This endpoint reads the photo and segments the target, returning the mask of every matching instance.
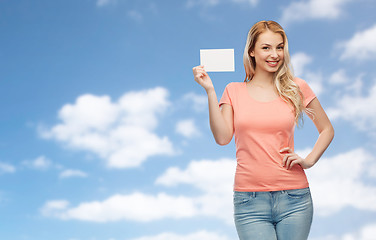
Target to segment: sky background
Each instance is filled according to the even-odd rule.
[[[68,0],[62,1],[40,0],[0,0],[0,129],[0,238],[7,240],[237,240],[232,214],[232,187],[235,168],[235,148],[233,140],[228,146],[217,146],[210,132],[205,91],[193,80],[192,67],[199,65],[199,50],[209,48],[233,48],[235,52],[235,72],[210,73],[219,98],[228,82],[242,82],[245,77],[242,56],[248,30],[258,20],[277,20],[284,27],[289,39],[289,47],[296,76],[305,79],[315,92],[333,123],[336,133],[333,143],[317,164],[307,171],[316,211],[309,240],[376,240],[376,86],[376,2],[372,0],[316,0],[294,1],[228,0],[187,0],[173,1],[133,0]],[[305,124],[295,132],[295,149],[304,157],[310,150],[319,135],[309,118],[305,117]]]

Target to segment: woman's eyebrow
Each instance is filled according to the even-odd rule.
[[[272,46],[272,44],[267,43],[263,43],[260,45]],[[279,46],[277,45],[282,45],[285,43],[283,42],[280,43],[276,45]]]

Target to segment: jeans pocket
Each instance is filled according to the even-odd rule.
[[[309,195],[310,195],[310,191],[309,187],[301,189],[286,190],[287,195],[291,198],[298,199],[303,198]]]
[[[235,206],[242,205],[247,203],[250,202],[251,199],[253,194],[251,193],[253,192],[236,192],[238,191],[234,192],[234,196],[233,201]]]

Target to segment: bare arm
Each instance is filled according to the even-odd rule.
[[[289,148],[284,148],[279,152],[288,152],[284,157],[282,165],[288,169],[291,169],[292,165],[299,164],[306,169],[312,167],[320,158],[331,142],[334,136],[334,130],[332,125],[330,121],[320,103],[316,97],[308,104],[307,108],[311,108],[314,112],[314,116],[309,116],[315,125],[319,133],[319,136],[312,150],[305,159],[302,158],[295,153]]]
[[[231,140],[233,135],[233,111],[232,106],[227,104],[223,104],[220,109],[214,87],[210,78],[202,66],[198,66],[193,68],[193,72],[195,81],[201,85],[206,91],[208,97],[209,117],[210,123],[210,127],[216,142],[220,145],[224,145],[228,144]]]
[[[331,142],[334,137],[334,129],[330,121],[320,103],[318,99],[316,98],[309,103],[307,107],[313,109],[314,117],[310,117],[315,125],[319,133],[319,136],[310,154],[306,157],[305,162],[307,163],[306,168],[312,167],[319,159],[327,148]]]

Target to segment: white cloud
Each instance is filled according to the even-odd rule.
[[[345,70],[343,69],[339,69],[339,70],[333,73],[329,78],[329,83],[336,85],[340,85],[349,82],[349,80]]]
[[[204,231],[200,231],[193,233],[185,235],[180,235],[172,233],[162,233],[158,235],[154,236],[147,236],[134,239],[132,240],[228,240],[227,236],[220,235],[216,233],[203,230]]]
[[[190,184],[204,192],[215,193],[220,193],[231,192],[233,185],[236,162],[232,159],[223,158],[218,160],[207,160],[193,161],[189,164],[185,170],[180,169],[175,167],[171,167],[166,170],[160,177],[158,177],[155,183],[159,185],[170,186],[176,186],[180,184]]]
[[[341,99],[345,94],[349,94],[358,96],[361,94],[363,86],[363,78],[364,74],[362,73],[361,73],[356,76],[349,76],[345,69],[340,69],[335,72],[329,77],[329,84],[337,86],[335,91],[337,92],[336,97],[337,99]]]
[[[363,82],[362,77],[363,79],[364,74],[360,74],[356,77],[351,78],[356,80],[351,81],[353,82],[349,84],[345,87],[345,89],[346,91],[354,95],[359,96],[361,94],[363,87]]]
[[[315,211],[318,215],[325,216],[334,214],[346,207],[352,207],[361,210],[376,211],[376,207],[374,203],[376,202],[376,187],[366,184],[364,177],[376,177],[372,174],[376,171],[375,156],[364,149],[359,148],[331,157],[322,159],[312,168],[306,171],[311,187],[315,207]]]
[[[323,82],[323,77],[321,73],[322,72],[312,72],[308,71],[303,75],[303,79],[306,80],[309,85],[313,91],[316,95],[316,96],[320,96],[323,92],[324,91]]]
[[[363,240],[371,240],[375,238],[376,234],[376,223],[365,226],[365,227],[362,228],[360,232],[358,234],[359,237],[356,236],[352,239]]]
[[[294,70],[295,76],[299,77],[305,80],[309,85],[317,96],[318,96],[324,91],[323,84],[322,86],[323,79],[322,74],[318,71],[312,72],[314,71],[307,70],[307,65],[309,65],[313,60],[313,58],[305,53],[301,52],[299,52],[291,56],[291,60]]]
[[[74,219],[86,221],[106,222],[111,221],[126,220],[146,222],[166,218],[190,218],[198,216],[207,216],[221,219],[227,223],[232,224],[232,187],[236,163],[233,159],[220,159],[215,161],[211,160],[192,161],[185,169],[170,167],[154,183],[171,188],[183,184],[189,185],[201,191],[200,195],[191,197],[179,196],[171,196],[164,193],[160,193],[154,196],[141,193],[135,193],[128,195],[115,195],[103,201],[84,202],[75,207],[68,208],[68,201],[48,201],[42,209],[42,213],[46,216],[55,217],[62,219]],[[376,178],[376,158],[364,149],[359,148],[328,158],[323,158],[312,168],[307,171],[314,201],[316,214],[326,216],[334,214],[346,207],[351,207],[361,210],[376,211],[376,206],[372,203],[376,202],[376,188],[365,183],[364,178]],[[298,151],[304,158],[309,150]],[[335,168],[335,174],[332,173]]]
[[[293,2],[283,10],[281,19],[280,21],[282,25],[286,25],[292,22],[300,22],[304,20],[313,19],[335,19],[339,17],[343,12],[343,8],[345,4],[352,0],[309,0],[307,1],[297,1]]]
[[[187,104],[183,104],[185,108],[188,103],[188,105],[193,107],[193,109],[197,112],[202,112],[206,110],[208,106],[207,100],[207,96],[205,95],[201,95],[191,92],[186,94],[183,97],[184,102],[187,102]]]
[[[160,193],[155,196],[143,194],[144,193],[134,193],[129,195],[115,195],[110,197],[102,202],[98,201],[86,202],[82,203],[75,207],[68,208],[68,202],[63,200],[55,201],[49,201],[42,207],[41,212],[44,216],[50,217],[54,217],[66,220],[73,219],[85,221],[104,222],[124,220],[130,220],[144,222],[163,219],[164,218],[171,218],[175,219],[191,217],[198,214],[194,201],[190,198],[180,196],[176,197],[170,196],[164,193]]]
[[[349,40],[342,42],[338,44],[338,48],[342,50],[341,57],[340,55],[341,60],[351,59],[360,60],[375,60],[376,50],[376,44],[374,44],[376,41],[376,24],[369,28],[357,33]]]
[[[68,201],[48,201],[40,212],[45,216],[63,219],[73,219],[87,221],[103,222],[124,220],[146,222],[169,218],[177,219],[204,216],[220,219],[229,224],[233,224],[232,192],[236,161],[231,159],[220,159],[218,160],[209,160],[193,161],[184,169],[173,167],[168,168],[161,176],[156,179],[155,184],[171,188],[185,184],[201,191],[197,196],[173,196],[163,193],[152,195],[137,193],[126,195],[114,195],[102,201],[83,202],[74,207],[69,207]],[[359,148],[328,158],[323,158],[312,168],[307,171],[309,181],[314,201],[316,214],[323,216],[333,215],[345,207],[352,207],[356,209],[376,212],[376,187],[366,184],[364,178],[376,178],[376,158],[364,149]],[[309,150],[297,151],[304,158]],[[335,168],[335,174],[332,173]]]
[[[156,180],[156,185],[163,185],[169,187],[173,187],[182,184],[192,185],[194,187],[201,190],[203,194],[195,198],[199,212],[203,215],[210,216],[224,220],[227,224],[233,224],[232,213],[232,199],[234,176],[236,164],[236,160],[223,158],[218,160],[207,160],[193,161],[183,170],[175,167],[171,167]]]
[[[207,216],[221,219],[229,224],[233,224],[232,213],[232,191],[233,177],[235,170],[236,161],[229,159],[223,159],[215,161],[210,160],[196,161],[191,162],[185,171],[177,168],[170,168],[161,176],[156,180],[156,184],[163,185],[169,187],[175,186],[179,184],[188,184],[202,191],[200,195],[191,197],[179,196],[173,196],[162,193],[151,195],[140,193],[135,193],[128,195],[114,195],[102,201],[94,201],[82,203],[75,207],[68,208],[69,205],[67,201],[49,201],[41,208],[41,212],[44,216],[68,220],[73,219],[85,221],[104,222],[125,220],[145,222],[158,220],[166,218],[180,219],[181,218],[190,218],[198,216]]]
[[[71,148],[89,151],[106,160],[109,167],[120,168],[135,167],[140,165],[149,157],[156,155],[170,155],[174,153],[172,145],[167,136],[161,137],[157,136],[154,131],[158,125],[158,117],[165,112],[167,108],[170,104],[168,100],[168,90],[158,87],[157,88],[136,92],[129,92],[125,94],[116,102],[112,102],[109,96],[98,96],[87,94],[78,97],[74,104],[66,104],[60,110],[58,116],[61,122],[49,129],[40,129],[41,136],[47,139],[54,139],[66,144]]]
[[[42,214],[42,215],[52,217],[59,217],[58,212],[64,210],[69,206],[69,202],[65,200],[55,200],[47,202],[40,210]]]
[[[304,74],[306,66],[312,62],[312,57],[303,52],[299,52],[291,56],[291,62],[293,66],[294,70],[294,74],[297,76],[301,76]]]
[[[17,170],[16,169],[13,165],[7,164],[9,163],[0,162],[0,174],[5,173],[13,173]]]
[[[40,156],[33,160],[29,160],[23,161],[23,165],[28,166],[26,167],[32,168],[38,170],[46,170],[51,167],[52,163],[49,159],[44,156]]]
[[[88,176],[88,174],[82,171],[78,170],[71,169],[67,169],[63,171],[62,171],[59,176],[60,178],[64,178],[79,177],[84,178]]]
[[[176,132],[187,138],[189,138],[200,135],[200,133],[196,126],[196,125],[193,119],[187,119],[185,120],[179,121],[176,125],[176,129],[175,127]]]
[[[327,112],[329,116],[332,120],[343,119],[350,122],[358,128],[358,129],[369,132],[373,132],[376,128],[376,109],[374,106],[376,102],[376,84],[374,84],[369,90],[368,96],[364,96],[359,94],[344,94],[341,98],[337,100],[336,106],[328,109]],[[359,84],[357,81],[353,84]]]
[[[317,238],[310,238],[310,240],[374,240],[376,235],[376,223],[372,223],[364,226],[359,231],[352,233],[347,233],[343,235],[339,236],[332,235],[324,236]]]

